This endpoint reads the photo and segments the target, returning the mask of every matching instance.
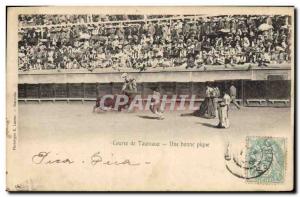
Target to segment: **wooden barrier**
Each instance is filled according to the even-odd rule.
[[[76,83],[58,84],[52,83],[50,84],[19,84],[18,90],[19,101],[36,101],[40,102],[45,101],[68,101],[94,101],[97,96],[102,96],[108,94],[121,94],[122,83]],[[237,90],[237,100],[241,105],[248,106],[290,106],[290,96],[291,81],[287,80],[276,81],[268,80],[255,81],[247,80],[237,80],[233,82]],[[205,83],[201,82],[166,82],[148,83],[138,83],[138,91],[141,95],[143,99],[147,99],[148,95],[152,94],[151,88],[158,87],[162,95],[167,95],[169,99],[174,95],[188,95],[188,101],[192,95],[196,95],[196,102],[200,102],[205,96]],[[232,81],[218,81],[214,83],[222,90],[228,90]]]

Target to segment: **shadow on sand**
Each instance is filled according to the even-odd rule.
[[[182,117],[191,116],[195,116],[195,117],[197,116],[193,113],[183,113],[179,115]]]
[[[198,123],[196,124],[200,124],[207,127],[214,128],[218,128],[217,125],[208,123]]]
[[[215,119],[215,116],[211,117],[209,117],[206,115],[201,115],[194,112],[190,113],[184,113],[179,115],[182,117],[188,117],[192,116],[206,119]]]
[[[158,120],[160,118],[151,116],[143,115],[136,115],[141,118],[146,119]]]

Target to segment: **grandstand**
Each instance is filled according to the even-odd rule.
[[[292,33],[290,16],[238,15],[206,16],[198,15],[65,15],[19,15],[19,85],[18,92],[20,101],[69,101],[73,100],[86,101],[94,100],[98,96],[106,94],[119,94],[122,83],[120,76],[122,72],[127,72],[137,80],[139,92],[145,97],[150,93],[150,87],[157,86],[163,94],[172,95],[177,94],[197,95],[199,100],[204,99],[205,81],[214,81],[220,89],[228,88],[229,83],[233,81],[238,90],[238,101],[245,106],[290,106],[291,78],[291,39]]]

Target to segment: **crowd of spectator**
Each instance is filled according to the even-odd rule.
[[[267,66],[271,64],[281,64],[290,61],[291,47],[291,20],[289,16],[259,16],[249,15],[194,17],[181,16],[183,18],[168,16],[118,15],[19,15],[19,70],[70,69],[87,69],[91,71],[98,68],[105,69],[109,68],[117,70],[128,69],[135,69],[141,71],[149,69],[173,67],[203,69],[211,65],[222,65],[226,67],[234,67],[239,64],[244,65]],[[116,23],[107,23],[107,21],[124,21]]]

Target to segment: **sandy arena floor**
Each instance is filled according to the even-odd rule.
[[[83,104],[74,102],[69,104],[65,103],[46,103],[36,104],[38,103],[19,104],[19,140],[26,141],[37,138],[42,140],[46,138],[57,141],[65,141],[71,136],[73,140],[88,140],[99,137],[104,138],[133,138],[170,140],[170,138],[191,139],[199,137],[215,137],[224,135],[238,137],[253,135],[262,135],[266,132],[273,135],[280,131],[284,131],[290,129],[290,108],[271,108],[243,107],[240,111],[231,106],[230,115],[229,113],[231,126],[229,129],[218,129],[214,127],[218,123],[218,119],[207,119],[190,116],[181,117],[180,114],[190,112],[188,111],[165,112],[165,119],[161,120],[153,119],[154,115],[150,111],[138,112],[116,112],[92,113],[92,109],[93,103],[85,103]]]
[[[233,151],[240,151],[244,149],[247,136],[274,136],[287,138],[287,144],[290,148],[287,169],[292,169],[291,165],[292,145],[293,138],[291,126],[290,108],[248,108],[244,107],[239,111],[235,109],[230,110],[231,127],[227,129],[218,129],[213,127],[218,123],[217,119],[210,120],[196,117],[181,117],[180,114],[189,111],[166,112],[164,120],[152,119],[153,115],[150,111],[128,113],[124,112],[92,113],[93,103],[58,103],[19,103],[18,129],[18,156],[14,161],[21,164],[19,170],[12,171],[16,177],[30,177],[31,188],[37,188],[41,190],[49,188],[60,190],[70,189],[77,190],[193,190],[228,189],[227,184],[232,184],[231,190],[249,190],[254,189],[281,190],[271,185],[266,188],[258,184],[249,186],[245,181],[235,177],[226,170],[225,165],[224,154],[228,145],[237,146]],[[54,166],[44,165],[36,165],[32,163],[32,156],[42,151],[48,152],[52,154],[46,159],[69,158],[76,163],[67,166],[60,164]],[[144,165],[136,166],[91,166],[91,156],[96,152],[100,152],[103,159],[108,159],[114,161],[129,159],[134,162],[140,162]],[[159,146],[140,146],[138,141],[154,143],[159,143]],[[209,144],[205,147],[196,148],[198,144]],[[124,144],[132,141],[137,143],[133,146]],[[288,171],[290,178],[293,171]],[[195,143],[194,148],[188,145]],[[171,145],[176,143],[180,146]]]

